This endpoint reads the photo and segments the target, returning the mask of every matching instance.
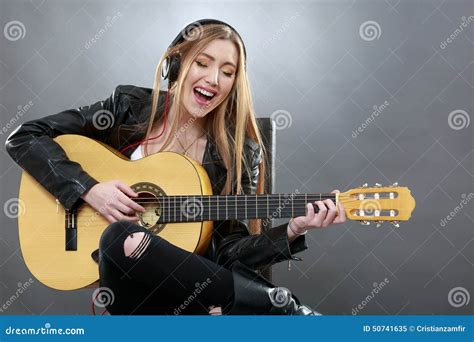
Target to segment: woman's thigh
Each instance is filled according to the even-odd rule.
[[[110,292],[108,297],[111,302],[108,308],[110,313],[117,314],[199,314],[208,313],[208,306],[225,304],[231,298],[233,291],[233,281],[230,271],[200,256],[187,252],[159,237],[151,234],[144,228],[129,222],[116,222],[107,228],[101,238],[99,267],[100,275],[100,283],[104,290]],[[143,237],[144,232],[149,235],[150,242],[145,248],[141,247],[141,256],[133,259],[128,257],[131,251],[127,251],[127,241],[130,241],[130,235]]]

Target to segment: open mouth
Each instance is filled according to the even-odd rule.
[[[201,87],[195,87],[193,90],[195,97],[198,103],[202,105],[206,105],[210,103],[213,98],[216,94],[215,92],[212,92],[205,89]]]

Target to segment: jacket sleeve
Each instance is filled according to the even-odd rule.
[[[227,221],[216,221],[214,230],[213,241],[216,245],[216,254],[215,259],[217,263],[226,266],[230,266],[233,262],[237,260],[254,269],[258,269],[270,265],[286,260],[302,260],[292,255],[308,248],[307,246],[304,235],[298,237],[290,244],[287,235],[287,223],[267,230],[258,235],[250,235],[246,223],[240,220],[229,220]],[[262,152],[260,146],[253,151],[253,154],[250,177],[242,175],[242,183],[245,194],[255,194],[256,190],[259,171],[258,167],[262,157]]]
[[[62,134],[77,134],[89,137],[104,142],[110,133],[115,117],[119,94],[119,86],[115,90],[113,94],[104,101],[100,101],[88,106],[68,110],[24,123],[15,129],[6,140],[6,150],[14,161],[34,178],[53,195],[57,198],[66,209],[70,210],[80,198],[80,196],[98,182],[82,169],[81,165],[69,159],[62,147],[52,139]]]

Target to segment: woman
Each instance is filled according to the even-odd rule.
[[[258,221],[250,220],[250,233],[245,222],[236,220],[215,222],[212,240],[204,256],[187,252],[152,234],[137,224],[137,213],[145,209],[131,199],[138,195],[119,179],[100,183],[85,172],[80,165],[69,160],[62,148],[51,139],[61,134],[81,134],[103,142],[121,151],[132,160],[160,151],[173,151],[187,155],[202,164],[210,177],[215,194],[262,193],[264,186],[264,157],[262,140],[257,126],[246,71],[246,52],[239,34],[228,24],[207,18],[190,24],[179,34],[167,50],[158,65],[153,90],[131,86],[118,86],[108,99],[76,110],[70,110],[25,123],[15,130],[7,140],[6,147],[12,158],[53,194],[66,209],[87,203],[102,214],[110,223],[101,236],[99,251],[100,285],[113,292],[114,300],[107,308],[111,314],[200,314],[204,313],[245,314],[280,314],[311,315],[316,313],[299,302],[287,289],[276,287],[257,274],[253,270],[285,260],[298,259],[292,255],[307,248],[304,235],[308,230],[346,221],[342,205],[337,209],[331,200],[316,201],[319,211],[316,215],[312,204],[308,203],[307,215],[294,218],[290,222],[260,234]],[[168,79],[168,91],[160,91],[161,78]]]

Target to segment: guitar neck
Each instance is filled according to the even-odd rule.
[[[237,219],[270,219],[287,218],[306,215],[306,203],[327,199],[336,200],[336,194],[324,194],[281,194],[259,195],[228,195],[218,196],[214,195],[194,196],[159,196],[154,199],[160,218],[158,222],[162,223],[169,222],[185,222],[208,221],[215,221]],[[135,199],[140,204],[151,203],[145,199]],[[317,212],[317,205],[315,209]]]

